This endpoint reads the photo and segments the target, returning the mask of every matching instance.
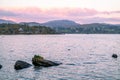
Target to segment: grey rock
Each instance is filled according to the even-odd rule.
[[[61,64],[62,64],[62,63],[50,61],[51,60],[47,60],[40,56],[35,55],[32,59],[32,62],[34,66],[38,66],[45,67],[57,66]]]
[[[0,63],[0,68],[1,70],[2,66]]]
[[[22,61],[18,60],[18,62],[17,60],[14,66],[14,69],[18,70],[30,67],[31,65],[32,67],[32,65],[24,61]]]

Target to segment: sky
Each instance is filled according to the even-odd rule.
[[[49,21],[54,20],[64,20],[64,19],[68,20],[72,20],[76,22],[81,24],[96,23],[105,23],[116,24],[120,24],[120,0],[0,0],[0,19],[4,19],[11,20],[17,22],[38,22],[40,23]]]

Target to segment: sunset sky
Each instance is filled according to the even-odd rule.
[[[3,19],[12,20],[16,22],[25,22],[40,22],[40,23],[52,20],[60,20],[65,19],[72,20],[76,22],[81,24],[92,23],[105,23],[116,24],[120,24],[120,0],[0,0],[0,19]]]

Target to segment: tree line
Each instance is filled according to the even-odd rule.
[[[103,24],[99,24],[95,23],[97,24],[86,24],[77,26],[67,27],[60,27],[52,28],[56,30],[56,32],[61,33],[68,33],[73,34],[71,33],[84,34],[120,34],[120,25],[111,25]]]
[[[30,26],[26,25],[14,24],[0,24],[0,34],[55,34],[55,30],[52,29],[48,27],[42,26]]]

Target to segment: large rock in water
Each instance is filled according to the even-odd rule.
[[[30,67],[31,65],[32,67],[32,65],[26,62],[18,60],[18,62],[17,60],[14,66],[14,69],[18,70]]]
[[[32,59],[32,61],[33,65],[37,66],[46,67],[57,66],[63,63],[54,62],[49,60],[47,60],[42,57],[38,55],[35,55]]]
[[[0,65],[0,70],[2,67],[2,65]]]

